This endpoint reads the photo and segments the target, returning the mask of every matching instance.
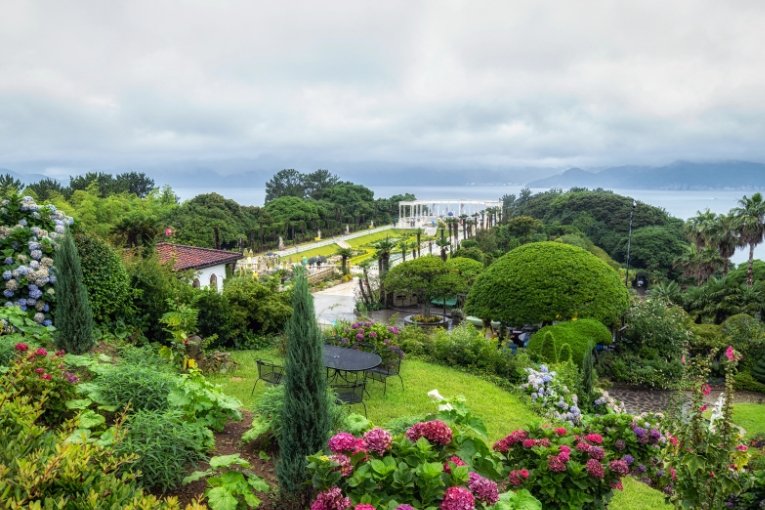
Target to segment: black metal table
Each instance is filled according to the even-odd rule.
[[[352,349],[328,345],[324,345],[324,363],[328,370],[334,371],[329,379],[334,379],[343,372],[362,372],[376,367],[382,363],[382,359],[378,354]],[[342,378],[347,380],[347,376]]]

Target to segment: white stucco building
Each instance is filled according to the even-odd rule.
[[[156,248],[160,261],[164,263],[172,263],[175,271],[189,270],[193,271],[192,286],[202,288],[215,288],[218,292],[222,291],[227,272],[232,273],[237,260],[242,259],[242,254],[235,252],[168,243],[157,243]]]

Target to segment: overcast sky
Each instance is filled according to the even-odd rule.
[[[272,2],[204,0],[59,1],[0,0],[0,167],[56,176],[89,169],[182,168],[186,161],[238,160],[270,174],[283,166],[307,169],[415,165],[433,169],[596,166],[619,164],[663,164],[678,159],[704,160],[727,159],[765,160],[765,0],[596,0],[412,1],[342,1]]]

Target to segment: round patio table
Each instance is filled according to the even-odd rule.
[[[327,368],[338,372],[342,371],[347,372],[359,372],[371,369],[376,367],[382,363],[382,359],[378,354],[352,349],[328,345],[324,345],[324,363]]]

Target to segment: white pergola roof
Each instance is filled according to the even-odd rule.
[[[472,200],[446,199],[444,200],[425,200],[403,201],[398,202],[400,206],[430,205],[475,205],[488,207],[499,206],[501,205],[501,201],[497,200]]]

